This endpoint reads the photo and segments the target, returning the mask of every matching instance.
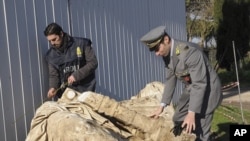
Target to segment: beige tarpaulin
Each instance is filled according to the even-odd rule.
[[[61,105],[55,102],[45,102],[37,111],[35,116],[32,121],[31,129],[25,141],[63,141],[85,139],[83,140],[93,141],[97,139],[115,141],[114,134],[112,135],[105,127],[110,127],[114,131],[119,132],[119,129],[115,127],[112,123],[98,114],[94,112],[88,112],[92,110],[87,107],[81,105],[81,106],[75,103],[71,105],[72,104],[66,105]],[[78,110],[79,114],[76,114]]]
[[[28,135],[25,141],[100,141],[98,140],[107,141],[166,141],[172,141],[190,140],[192,136],[183,135],[178,137],[174,137],[170,130],[173,126],[171,119],[174,111],[172,107],[170,106],[166,108],[159,119],[153,119],[147,116],[159,105],[159,101],[163,90],[163,84],[159,82],[153,82],[149,84],[135,96],[128,100],[118,102],[106,96],[91,92],[86,92],[82,94],[70,89],[66,89],[61,99],[56,102],[52,101],[46,102],[39,107],[36,112],[34,117],[31,122],[31,127]]]

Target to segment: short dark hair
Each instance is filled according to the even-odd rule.
[[[59,35],[64,31],[62,30],[61,26],[56,23],[51,23],[45,28],[44,33],[45,37],[46,36],[54,34]]]

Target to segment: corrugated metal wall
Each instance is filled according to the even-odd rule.
[[[1,0],[0,5],[0,58],[1,62],[0,77],[0,141],[11,141],[24,140],[29,130],[31,120],[37,107],[41,105],[46,98],[48,87],[48,80],[47,67],[44,56],[49,47],[48,43],[42,32],[48,23],[55,21],[60,24],[64,30],[74,36],[80,36],[92,39],[94,48],[99,62],[99,66],[96,72],[97,76],[97,92],[110,96],[118,100],[127,99],[136,94],[148,83],[154,81],[164,81],[164,67],[161,58],[157,57],[146,48],[139,40],[141,36],[152,28],[161,25],[166,25],[169,33],[173,37],[182,39],[186,39],[185,22],[185,2],[182,0],[69,0]]]

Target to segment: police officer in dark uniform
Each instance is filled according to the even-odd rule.
[[[49,90],[47,96],[49,98],[56,96],[60,98],[63,92],[67,86],[75,90],[80,92],[89,91],[95,91],[96,80],[95,77],[95,71],[98,65],[97,59],[93,49],[91,40],[86,38],[73,37],[69,35],[62,30],[61,26],[56,23],[50,23],[44,31],[44,34],[50,43],[51,47],[46,54],[46,59],[48,63],[49,75]]]
[[[195,133],[197,141],[210,141],[210,132],[211,124],[213,116],[215,110],[220,104],[222,100],[221,84],[218,76],[216,72],[214,71],[202,49],[196,44],[191,43],[174,39],[169,36],[165,30],[165,26],[160,26],[153,29],[141,38],[141,40],[151,51],[155,51],[156,56],[162,56],[164,62],[166,67],[166,79],[163,96],[159,108],[150,116],[156,118],[162,113],[164,108],[172,102],[175,108],[175,112],[173,118],[175,126],[173,129],[173,132],[176,136],[181,134],[182,129],[188,133]],[[182,81],[185,86],[183,91],[179,98],[173,96],[176,83],[178,79]]]

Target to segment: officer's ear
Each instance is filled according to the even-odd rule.
[[[64,33],[65,32],[61,31],[60,36],[61,37],[63,37]]]

